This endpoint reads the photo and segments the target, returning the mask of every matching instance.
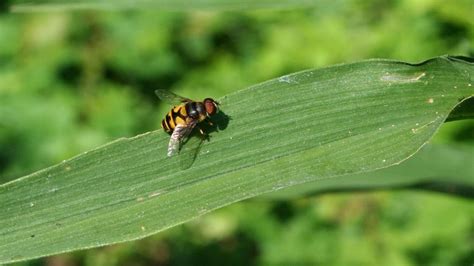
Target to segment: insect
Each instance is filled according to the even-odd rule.
[[[219,103],[210,98],[206,98],[201,102],[182,97],[165,90],[156,90],[155,93],[160,99],[174,106],[168,113],[162,121],[161,125],[165,132],[170,133],[171,135],[168,147],[167,155],[170,157],[179,152],[182,144],[190,135],[194,128],[197,126],[202,136],[207,136],[205,132],[197,125],[201,122],[206,122],[211,125],[213,125],[209,118],[218,112],[218,107]]]

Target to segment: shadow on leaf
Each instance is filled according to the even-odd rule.
[[[210,120],[212,124],[206,123],[204,122],[199,124],[193,131],[188,139],[183,142],[180,152],[178,155],[180,162],[179,162],[181,170],[185,170],[190,168],[193,164],[197,157],[202,146],[205,141],[211,141],[212,134],[226,129],[231,118],[231,117],[221,111],[211,117]],[[200,128],[207,134],[205,135],[200,134],[199,129]]]

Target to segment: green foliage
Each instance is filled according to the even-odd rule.
[[[418,65],[382,60],[375,60],[301,72],[281,77],[219,99],[222,110],[230,115],[231,121],[224,121],[225,115],[215,121],[220,131],[212,135],[212,141],[205,143],[192,168],[180,170],[180,161],[165,155],[169,136],[161,131],[143,134],[133,138],[119,140],[18,180],[0,186],[0,201],[4,203],[1,213],[0,232],[2,236],[0,261],[6,262],[33,258],[66,251],[142,238],[234,202],[294,185],[345,174],[369,171],[399,163],[409,157],[427,142],[460,100],[474,95],[471,77],[474,73],[473,64],[454,58],[443,57],[430,60]]]
[[[264,10],[244,12],[161,12],[151,11],[8,14],[8,5],[21,1],[0,2],[0,184],[56,163],[120,137],[129,137],[158,128],[161,118],[169,107],[158,102],[152,91],[158,88],[172,90],[182,95],[198,99],[208,96],[217,98],[256,83],[289,73],[307,69],[377,57],[416,62],[443,54],[473,55],[472,4],[468,1],[348,1],[343,4],[337,1],[312,1],[313,8],[294,10]],[[302,262],[339,265],[355,264],[390,265],[417,265],[421,264],[464,265],[472,262],[472,212],[469,201],[413,191],[409,192],[352,193],[278,202],[247,202],[228,207],[143,240],[32,261],[32,265],[62,263],[97,265],[142,264],[181,264],[209,258],[208,265],[231,261],[237,264]],[[347,189],[371,187],[385,177],[387,181],[415,188],[425,188],[412,183],[427,168],[446,172],[458,164],[451,161],[443,163],[443,158],[468,158],[474,139],[472,121],[464,120],[443,125],[432,141],[434,154],[428,148],[397,167],[378,170],[385,175],[367,180],[353,176],[343,179]],[[314,182],[292,190],[292,196],[334,189],[336,178]],[[444,179],[430,174],[427,180],[450,182],[443,192],[458,186],[450,181],[462,180],[469,164],[465,164]],[[237,9],[232,6],[186,6],[203,10]],[[440,161],[434,168],[423,160],[433,158]],[[465,149],[453,146],[453,142],[464,143]],[[213,134],[213,139],[228,133],[222,131]],[[438,149],[440,142],[450,146]],[[403,180],[398,178],[400,167],[403,174]],[[462,114],[473,104],[464,106]],[[291,1],[293,7],[299,3]]]
[[[257,1],[245,0],[217,0],[195,1],[173,0],[135,0],[131,2],[127,0],[78,0],[73,2],[65,0],[41,0],[37,1],[25,0],[17,0],[11,9],[16,12],[24,12],[66,10],[78,10],[101,9],[109,10],[124,9],[142,9],[151,8],[168,11],[205,10],[247,10],[263,8],[277,9],[311,7],[316,5],[314,2],[306,0],[261,0]]]
[[[474,167],[463,167],[471,164],[473,151],[471,145],[455,145],[454,147],[437,144],[423,147],[421,151],[417,153],[411,158],[398,165],[382,169],[376,171],[329,179],[319,180],[315,182],[294,186],[275,193],[264,195],[264,197],[275,199],[289,199],[317,193],[344,191],[355,191],[386,188],[389,189],[416,188],[443,192],[468,197],[473,197],[474,193]],[[343,182],[339,179],[344,178]],[[460,172],[459,169],[465,169]]]

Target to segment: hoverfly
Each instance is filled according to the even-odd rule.
[[[178,152],[181,148],[182,143],[187,139],[197,125],[202,136],[207,136],[205,132],[197,124],[204,121],[211,125],[213,125],[209,118],[218,112],[218,107],[219,103],[210,98],[206,98],[201,102],[182,97],[165,90],[156,90],[155,93],[160,99],[174,106],[171,109],[162,121],[161,125],[165,132],[170,133],[171,135],[168,147],[167,154],[170,157]]]

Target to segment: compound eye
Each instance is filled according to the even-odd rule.
[[[206,109],[206,113],[209,115],[213,115],[218,112],[217,102],[210,98],[206,98],[203,103]]]

